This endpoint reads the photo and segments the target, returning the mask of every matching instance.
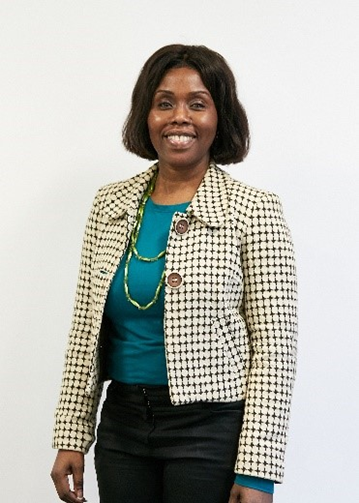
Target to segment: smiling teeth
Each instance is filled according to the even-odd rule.
[[[186,135],[170,135],[167,137],[171,140],[179,142],[184,142],[189,140],[193,138],[192,136]]]

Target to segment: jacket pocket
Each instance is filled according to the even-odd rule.
[[[228,362],[232,370],[236,375],[244,373],[247,373],[250,359],[250,347],[247,328],[244,320],[237,312],[227,311],[225,317],[218,318],[215,323],[215,329],[217,337],[218,345],[221,348],[228,359]]]
[[[101,295],[107,294],[107,289],[109,285],[110,279],[110,273],[107,269],[103,268],[97,268],[92,271],[91,278],[91,288],[92,294],[95,300],[98,300],[98,296],[103,296]]]

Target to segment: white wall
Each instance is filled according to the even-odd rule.
[[[1,149],[1,371],[0,447],[1,501],[56,501],[49,473],[55,454],[50,448],[53,413],[58,394],[65,343],[70,322],[83,228],[93,196],[100,185],[129,176],[149,165],[124,151],[118,138],[129,104],[131,90],[141,65],[154,50],[169,42],[202,43],[224,54],[237,76],[240,94],[252,123],[253,149],[245,164],[229,169],[233,175],[253,185],[271,189],[281,195],[296,244],[300,291],[300,363],[293,407],[285,484],[276,489],[276,503],[334,503],[353,500],[358,479],[358,263],[358,129],[359,121],[358,98],[358,31],[359,5],[357,0],[287,0],[240,0],[224,1],[184,0],[180,2],[132,0],[0,0],[1,100],[0,125]],[[95,478],[90,454],[86,478],[86,494],[89,502],[97,502]]]

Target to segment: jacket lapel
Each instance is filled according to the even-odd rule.
[[[228,183],[230,179],[228,174],[211,162],[201,183],[192,201],[187,210],[188,214],[193,216],[206,225],[210,227],[221,227],[225,221],[228,208]],[[104,208],[104,218],[108,221],[112,221],[124,218],[125,215],[135,216],[142,196],[155,172],[158,167],[157,162],[144,172],[128,180],[127,182],[119,184],[118,189],[110,193],[106,201]]]
[[[105,221],[112,221],[124,218],[126,214],[133,216],[136,215],[141,198],[155,172],[157,169],[157,164],[153,164],[150,168],[136,176],[128,180],[124,183],[117,184],[118,188],[109,194],[104,207],[104,217]]]
[[[210,227],[221,227],[225,221],[228,208],[228,182],[230,179],[228,174],[219,168],[212,162],[211,162],[207,171],[187,211],[188,214],[192,215],[206,225]]]

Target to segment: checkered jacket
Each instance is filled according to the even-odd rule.
[[[235,472],[278,481],[282,481],[290,402],[295,371],[296,349],[296,282],[292,243],[278,197],[271,193],[250,187],[238,181],[211,163],[198,190],[185,213],[175,213],[168,239],[165,263],[166,273],[164,323],[166,359],[170,394],[173,405],[177,406],[198,401],[212,402],[246,400],[244,420],[239,442]],[[72,325],[69,337],[60,399],[57,407],[53,446],[57,448],[87,452],[94,439],[97,407],[102,388],[101,353],[106,338],[102,321],[105,302],[112,279],[127,247],[140,199],[156,169],[156,164],[146,171],[126,181],[112,184],[100,189],[95,199],[86,227]],[[176,222],[185,218],[189,224],[182,233],[176,232]],[[179,280],[174,287],[169,277],[173,272]]]

